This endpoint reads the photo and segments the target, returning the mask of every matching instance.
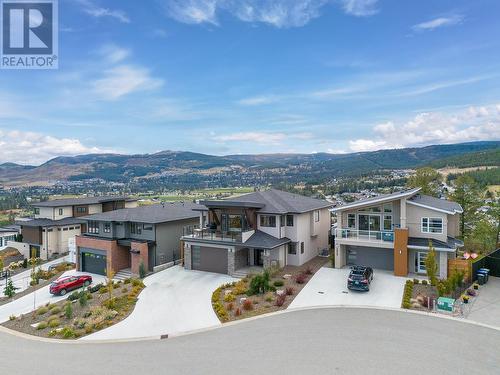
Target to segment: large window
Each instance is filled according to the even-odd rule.
[[[281,215],[280,220],[280,226],[283,227],[285,226],[286,220],[286,215]]]
[[[76,212],[80,214],[84,214],[87,213],[87,207],[76,207]]]
[[[288,246],[288,254],[292,255],[296,255],[297,253],[297,244],[295,243],[289,243]]]
[[[111,223],[107,222],[108,223],[104,223],[103,228],[103,232],[106,233],[110,233],[111,231]]]
[[[424,233],[435,233],[442,234],[443,232],[443,219],[441,218],[431,218],[424,217],[422,220],[421,227],[421,231]]]
[[[99,234],[99,223],[96,221],[89,221],[88,224],[88,233],[95,234]]]
[[[347,227],[350,228],[355,229],[356,227],[356,215],[354,214],[348,214],[347,217]]]
[[[153,225],[151,224],[143,224],[143,230],[148,231],[152,231],[153,229]]]
[[[294,216],[292,215],[286,215],[286,226],[293,227],[294,225]]]
[[[320,212],[319,210],[315,210],[313,213],[314,218],[314,222],[319,222],[320,220]]]
[[[276,216],[264,215],[260,215],[260,226],[263,227],[276,227]]]
[[[392,215],[384,215],[384,219],[383,224],[384,228],[382,229],[389,231],[393,229],[392,226]]]
[[[39,215],[40,213],[40,209],[38,208],[34,208],[34,213],[35,215]]]
[[[130,232],[133,234],[141,234],[142,232],[142,225],[140,223],[136,223],[132,222],[131,224],[130,222]]]
[[[301,242],[301,247],[300,245],[301,252],[300,250],[301,254],[304,254],[305,249],[304,244],[304,242]]]

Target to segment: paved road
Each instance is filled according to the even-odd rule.
[[[152,275],[144,279],[146,287],[141,293],[138,301],[131,315],[121,322],[113,326],[83,338],[84,340],[133,338],[155,336],[188,331],[220,325],[220,322],[213,310],[211,302],[212,292],[221,285],[237,280],[226,275],[206,272],[185,270],[182,266],[175,266]]]
[[[330,309],[296,311],[241,323],[201,333],[162,340],[121,343],[93,343],[80,341],[72,344],[49,343],[27,340],[0,332],[0,352],[2,356],[2,371],[9,374],[26,374],[35,372],[40,375],[57,373],[80,374],[134,375],[139,374],[219,374],[319,374],[432,374],[449,375],[497,374],[500,367],[500,357],[498,353],[499,331],[455,321],[396,311],[336,308]]]

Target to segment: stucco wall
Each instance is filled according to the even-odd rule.
[[[421,207],[416,206],[411,204],[407,204],[407,226],[409,230],[409,236],[412,237],[429,238],[433,238],[442,241],[447,241],[447,214]],[[423,217],[434,218],[441,218],[443,221],[443,234],[433,233],[425,233],[421,231],[421,221]]]

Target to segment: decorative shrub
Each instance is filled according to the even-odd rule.
[[[243,302],[243,309],[249,311],[253,309],[253,302],[250,300],[248,299]]]
[[[410,301],[412,296],[413,290],[413,281],[411,280],[407,280],[405,284],[402,303],[402,308],[408,309],[411,308],[411,303]]]
[[[276,287],[282,287],[284,285],[284,281],[280,280],[275,280],[277,281],[274,281],[273,285]]]
[[[228,319],[228,314],[223,305],[218,301],[214,303],[213,302],[213,306],[214,310],[221,321],[227,321]]]
[[[298,285],[299,284],[305,284],[307,280],[307,275],[303,274],[300,274],[295,277],[295,280]]]
[[[256,275],[252,278],[247,294],[250,295],[261,294],[271,290],[271,288],[269,284],[270,280],[270,275],[268,271],[267,270],[262,273],[263,274]]]
[[[232,311],[234,309],[234,305],[231,301],[231,303],[228,303],[226,307],[227,311]]]
[[[276,306],[280,307],[284,305],[286,299],[286,295],[284,294],[280,295],[278,295],[276,299],[275,304]]]
[[[422,285],[428,285],[428,281],[426,280],[422,280],[421,284],[422,282]]]
[[[240,316],[242,313],[240,308],[237,308],[235,311],[235,316]]]
[[[132,279],[131,282],[132,286],[137,287],[139,287],[144,288],[145,286],[143,282],[141,281],[143,280],[136,279]]]
[[[100,284],[97,284],[93,286],[89,286],[87,289],[90,293],[94,293],[100,290],[104,285],[102,283],[98,283]]]
[[[83,307],[87,305],[87,300],[88,300],[87,296],[87,292],[84,292],[83,294],[82,292],[79,298],[79,303],[81,307]]]
[[[146,269],[143,261],[142,260],[139,266],[139,277],[143,280],[146,275]]]
[[[61,313],[61,308],[57,306],[55,307],[50,309],[50,314],[52,315],[56,315],[60,313]]]
[[[71,319],[73,315],[73,309],[72,304],[71,302],[67,302],[65,308],[65,315],[67,319]]]
[[[129,278],[124,280],[124,284],[129,284],[131,281],[131,279]]]
[[[66,339],[73,338],[77,337],[77,335],[73,328],[66,326],[59,332],[62,337],[62,338]]]
[[[266,297],[265,300],[267,302],[272,302],[274,298],[272,297],[274,296],[270,295]]]
[[[469,288],[468,290],[467,288],[467,295],[472,296],[476,296],[477,294],[477,292],[473,289]]]
[[[415,285],[418,285],[419,283],[419,279],[414,278],[413,280],[413,284]]]
[[[47,313],[48,312],[48,308],[45,306],[40,307],[37,311],[37,315],[43,315]]]
[[[312,275],[313,273],[313,271],[311,267],[307,267],[305,271],[303,273],[306,275]]]
[[[247,290],[247,285],[245,281],[243,280],[241,280],[237,282],[232,290],[232,293],[235,295],[241,295],[246,294]]]
[[[231,302],[235,301],[236,298],[234,294],[230,293],[229,293],[224,296],[224,302]]]
[[[47,322],[43,321],[39,323],[36,328],[37,330],[41,330],[47,328],[48,324]]]
[[[14,315],[10,315],[9,318],[10,321],[16,320],[16,316]]]
[[[60,323],[59,319],[56,318],[54,319],[49,320],[48,325],[51,328],[55,328],[59,326],[60,324]]]
[[[285,290],[285,294],[289,296],[293,295],[294,293],[294,288],[292,287],[287,287]]]

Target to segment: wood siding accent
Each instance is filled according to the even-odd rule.
[[[41,227],[34,227],[22,226],[21,232],[23,237],[23,242],[25,242],[31,244],[41,245],[42,243],[42,231]]]
[[[465,273],[465,278],[469,283],[471,280],[471,261],[463,259],[448,259],[447,272],[448,277],[450,277],[453,272],[456,271],[464,271]]]
[[[394,275],[399,276],[407,276],[408,272],[408,247],[407,249],[408,241],[408,229],[396,228],[394,232]]]

